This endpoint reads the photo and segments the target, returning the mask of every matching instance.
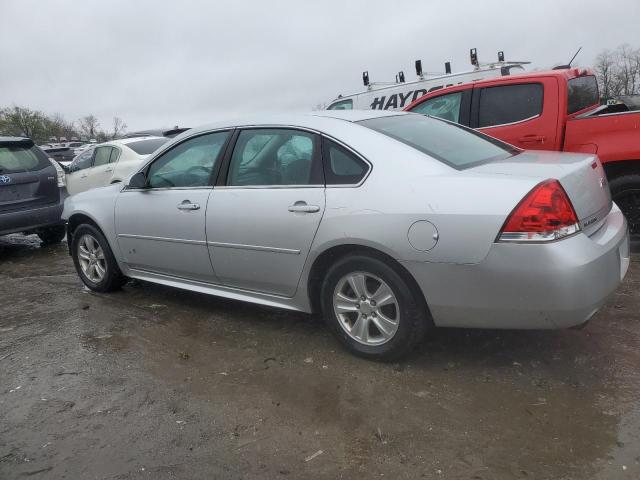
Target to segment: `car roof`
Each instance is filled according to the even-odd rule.
[[[106,142],[101,143],[92,145],[92,147],[102,146],[107,145],[126,145],[137,142],[147,140],[158,139],[165,140],[169,140],[165,137],[155,136],[142,136],[138,137],[134,137],[110,140]]]
[[[190,136],[196,133],[217,129],[239,127],[269,125],[314,128],[319,129],[329,121],[342,122],[356,122],[368,119],[382,117],[404,115],[410,115],[410,113],[395,111],[391,112],[387,111],[373,110],[324,110],[305,113],[282,113],[260,114],[249,116],[235,117],[193,128],[175,138],[183,138],[185,134]]]

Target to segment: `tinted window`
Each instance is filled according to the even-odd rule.
[[[414,113],[418,113],[432,116],[459,123],[460,109],[463,91],[453,93],[436,97],[426,100],[414,107],[411,111]]]
[[[74,159],[70,167],[70,171],[76,171],[84,169],[91,167],[93,157],[94,149],[89,149],[78,156]]]
[[[238,137],[229,167],[228,186],[295,185],[307,185],[312,183],[312,170],[314,154],[314,138],[312,134],[295,130],[281,129],[260,129],[256,130],[243,130]]]
[[[166,138],[156,138],[143,140],[127,143],[126,146],[131,149],[135,152],[140,155],[148,155],[152,153],[169,140]]]
[[[94,166],[99,166],[104,165],[109,163],[112,149],[112,147],[97,147],[95,150]]]
[[[479,127],[486,127],[511,123],[521,121],[541,114],[543,103],[543,86],[537,82],[532,84],[507,85],[480,89],[479,100]]]
[[[353,103],[351,99],[347,99],[349,100],[344,100],[336,102],[330,105],[327,109],[330,110],[349,110],[353,109]]]
[[[453,167],[459,169],[467,168],[474,165],[488,161],[507,158],[515,154],[517,150],[504,143],[463,127],[420,115],[407,114],[395,116],[375,118],[357,122],[395,139]]]
[[[593,76],[585,76],[572,79],[568,81],[568,115],[593,105],[599,104],[599,93],[596,78]]]
[[[25,142],[21,146],[20,142],[0,144],[0,174],[36,171],[51,166],[47,156],[29,142]]]
[[[192,187],[210,186],[211,176],[221,154],[222,148],[230,134],[229,132],[217,132],[196,137],[183,142],[165,153],[152,163],[147,173],[148,183],[151,188]]]
[[[359,183],[364,177],[368,170],[368,165],[350,151],[327,139],[323,139],[323,149],[326,185],[348,184],[353,185]]]

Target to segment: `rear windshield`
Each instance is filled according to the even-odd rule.
[[[0,143],[0,174],[29,172],[41,170],[52,165],[47,156],[31,143],[14,142],[16,143]]]
[[[574,113],[583,109],[600,103],[597,82],[595,76],[584,76],[571,79],[568,82],[568,114]]]
[[[504,143],[455,124],[417,114],[402,115],[375,118],[357,122],[414,148],[456,169],[468,168],[485,162],[509,158],[520,151]]]
[[[161,146],[169,140],[166,138],[154,138],[152,139],[147,139],[134,142],[127,143],[126,146],[131,149],[135,152],[140,155],[148,155],[155,151]]]

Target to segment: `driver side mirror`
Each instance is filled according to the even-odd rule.
[[[146,176],[144,171],[140,171],[132,176],[127,186],[128,188],[143,189],[148,187],[147,182]]]

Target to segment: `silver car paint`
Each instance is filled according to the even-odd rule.
[[[182,200],[193,200],[191,193],[172,189],[171,200],[155,207],[124,209],[116,222],[114,214],[123,198],[131,194],[118,186],[99,189],[74,196],[66,201],[64,218],[79,213],[89,216],[102,228],[125,275],[187,289],[294,310],[311,311],[307,280],[313,263],[327,249],[342,245],[359,245],[374,248],[398,260],[413,275],[425,295],[436,325],[490,327],[549,328],[584,322],[617,284],[624,273],[624,246],[628,240],[626,224],[616,207],[599,223],[597,232],[581,232],[574,237],[543,245],[495,244],[498,231],[515,205],[541,180],[561,175],[564,188],[575,193],[570,174],[593,160],[588,155],[525,153],[502,165],[489,164],[459,172],[405,145],[351,121],[390,114],[386,112],[353,112],[273,116],[215,124],[183,133],[154,154],[151,162],[174,144],[199,133],[232,126],[290,126],[318,131],[347,145],[373,164],[368,178],[361,185],[318,188],[261,190],[280,193],[270,199],[258,189],[208,188],[207,192],[206,241],[201,226],[183,222],[185,212],[171,213]],[[409,226],[420,220],[430,221],[438,230],[436,245],[428,251],[415,250],[408,241]],[[298,200],[324,206],[324,212],[304,214],[288,212],[284,208]],[[563,287],[555,298],[546,291],[556,284],[549,280],[556,274],[560,284],[581,284],[574,289]],[[127,235],[134,228],[137,235],[155,238],[138,243],[115,234]],[[273,208],[281,218],[272,227],[264,214]],[[131,252],[143,245],[151,250],[134,258]],[[589,210],[587,201],[571,197],[573,201]],[[208,248],[211,253],[208,266],[202,253]],[[196,259],[201,271],[186,265]],[[136,192],[138,199],[152,192]],[[317,233],[311,234],[317,221]]]

